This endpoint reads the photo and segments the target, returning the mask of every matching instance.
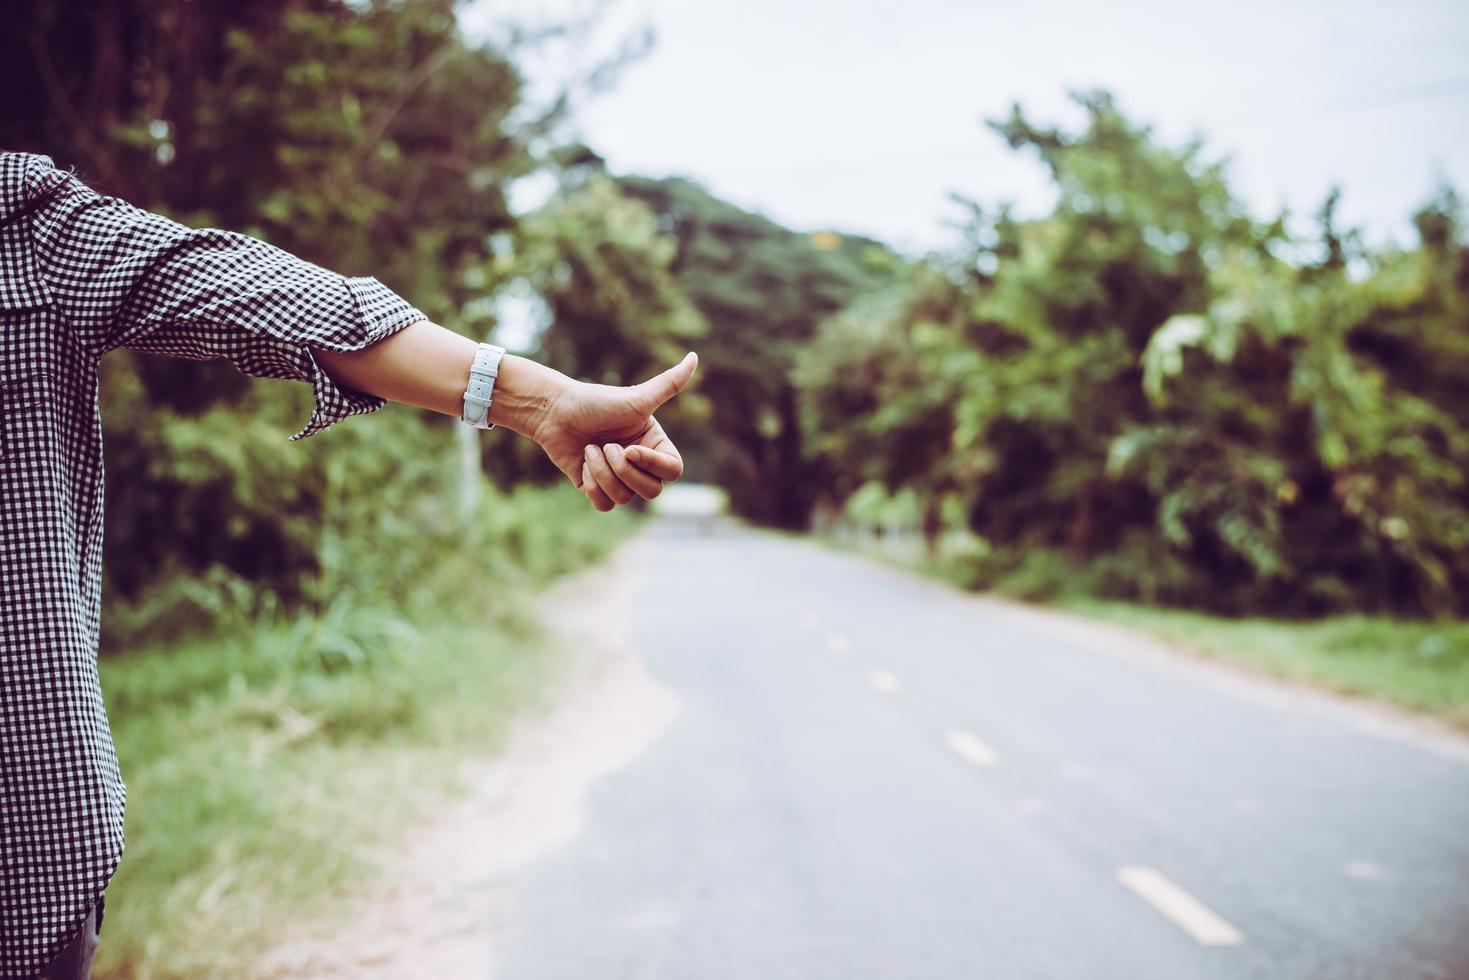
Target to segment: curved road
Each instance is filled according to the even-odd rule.
[[[749,980],[1024,978],[1095,980],[1469,978],[1469,753],[1380,731],[1371,713],[1081,635],[899,571],[791,538],[664,518],[646,535],[636,634],[647,670],[683,701],[679,720],[644,754],[593,787],[582,833],[514,887],[501,980]]]

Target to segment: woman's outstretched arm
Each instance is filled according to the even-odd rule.
[[[648,499],[658,496],[664,481],[677,479],[682,474],[682,459],[653,416],[656,409],[683,389],[693,374],[698,360],[692,353],[676,366],[639,386],[616,387],[583,383],[529,359],[513,355],[503,357],[494,389],[489,421],[536,441],[564,474],[602,511],[638,496]],[[472,340],[422,319],[362,349],[345,351],[313,350],[314,355],[334,381],[367,394],[455,416],[461,413],[465,388],[477,346]]]

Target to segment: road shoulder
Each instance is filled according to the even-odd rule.
[[[680,711],[676,695],[648,676],[633,645],[635,599],[646,551],[635,539],[598,568],[560,583],[542,597],[538,609],[555,642],[569,650],[569,667],[547,711],[522,723],[504,751],[493,758],[465,762],[465,795],[376,858],[381,871],[371,889],[341,899],[353,908],[346,927],[331,934],[290,943],[264,956],[259,976],[284,979],[349,977],[368,980],[430,976],[485,975],[493,966],[504,933],[506,902],[519,872],[577,835],[587,791],[599,778],[630,763],[670,726]]]
[[[1297,707],[1334,718],[1368,734],[1408,744],[1460,761],[1469,761],[1469,734],[1446,722],[1383,701],[1340,693],[1310,682],[1282,677],[1243,661],[1222,659],[1186,644],[1170,642],[1133,627],[1053,607],[1032,604],[989,593],[973,593],[931,575],[847,548],[832,551],[918,583],[951,601],[968,602],[1017,627],[1097,653],[1146,662],[1168,669],[1183,669],[1202,681],[1239,697],[1280,706]]]

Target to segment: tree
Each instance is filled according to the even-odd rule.
[[[1108,595],[1206,607],[1217,611],[1451,613],[1469,609],[1469,406],[1460,380],[1469,368],[1469,253],[1461,244],[1457,197],[1445,188],[1418,213],[1419,248],[1371,254],[1336,218],[1338,193],[1327,197],[1310,240],[1289,238],[1282,222],[1250,220],[1198,144],[1172,150],[1126,119],[1106,95],[1086,94],[1087,125],[1075,134],[1035,125],[1018,109],[994,128],[1015,147],[1035,151],[1055,179],[1058,203],[1047,217],[1025,222],[973,205],[958,257],[935,261],[889,301],[839,315],[824,327],[802,370],[810,436],[835,474],[829,485],[846,494],[869,479],[921,494],[931,515],[947,497],[965,501],[968,528],[986,542],[970,571],[977,585],[1017,576],[1053,590],[1069,579]]]
[[[813,338],[820,323],[867,291],[892,280],[897,263],[891,252],[871,240],[825,232],[804,235],[722,201],[688,180],[627,177],[619,181],[625,192],[648,205],[659,218],[660,228],[678,242],[672,268],[680,285],[708,322],[709,334],[701,343],[702,371],[699,388],[713,406],[707,439],[693,439],[689,453],[697,474],[701,469],[727,490],[736,514],[784,528],[805,528],[819,489],[818,470],[803,441],[797,387],[791,375],[798,351]]]
[[[541,209],[526,217],[517,230],[514,250],[504,259],[503,277],[524,283],[545,306],[546,323],[536,339],[535,357],[569,374],[614,385],[636,383],[677,361],[705,334],[706,322],[678,285],[671,269],[677,247],[671,238],[660,233],[655,216],[643,203],[625,195],[602,170],[600,160],[583,147],[562,153],[561,188]],[[485,458],[485,468],[503,481],[528,478],[559,481],[561,475],[535,446],[499,446]],[[689,393],[665,410],[669,419],[693,422],[701,417],[697,393]]]
[[[482,336],[492,324],[484,305],[469,302],[496,288],[493,237],[514,229],[504,187],[536,165],[526,146],[545,121],[513,119],[521,103],[520,78],[507,53],[471,44],[459,33],[451,0],[412,3],[288,0],[251,4],[173,2],[30,6],[16,13],[0,43],[12,104],[0,124],[0,144],[47,153],[101,187],[190,222],[242,229],[346,274],[375,274],[447,324]],[[120,356],[103,365],[109,469],[131,478],[109,480],[108,596],[136,598],[180,572],[198,580],[210,569],[249,581],[262,598],[307,596],[324,563],[324,528],[365,517],[339,497],[337,474],[374,472],[378,461],[408,458],[430,446],[448,457],[449,426],[417,421],[375,427],[372,444],[337,433],[301,453],[283,453],[277,441],[301,421],[306,393],[292,386],[252,383],[224,367]],[[365,484],[358,490],[389,511],[423,488],[405,475],[402,485]],[[392,482],[400,470],[375,471]]]

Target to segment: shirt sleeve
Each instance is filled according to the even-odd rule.
[[[320,366],[311,348],[344,351],[363,349],[425,316],[374,278],[342,277],[247,235],[211,229],[191,229],[113,197],[99,195],[72,177],[63,193],[34,216],[32,225],[38,261],[52,299],[84,346],[98,356],[117,347],[196,360],[225,358],[246,375],[310,382],[316,406],[307,424],[293,439],[309,436],[344,418],[380,409],[385,400],[336,383]],[[49,183],[63,175],[47,165],[31,176],[38,183]]]

